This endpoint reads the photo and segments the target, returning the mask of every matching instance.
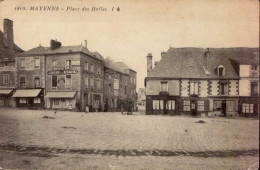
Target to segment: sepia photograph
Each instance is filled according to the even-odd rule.
[[[259,0],[253,0],[123,0],[0,0],[0,169],[35,169],[116,170],[259,170],[259,98],[260,86],[259,45],[260,39],[259,32]]]

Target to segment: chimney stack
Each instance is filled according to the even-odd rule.
[[[151,53],[148,53],[147,58],[147,75],[151,72],[152,68],[152,59],[153,57]]]
[[[210,55],[210,51],[208,47],[206,52],[205,52],[206,66],[207,67],[209,67],[210,63],[209,61],[210,59],[209,60]]]
[[[57,48],[61,47],[61,42],[60,42],[56,40],[51,40],[50,43],[50,49],[53,50],[57,49]]]
[[[85,48],[87,48],[87,40],[85,40]]]
[[[162,53],[161,51],[161,57],[164,58],[164,57],[166,54],[167,53],[163,51]]]
[[[4,19],[4,37],[6,41],[8,48],[14,49],[13,48],[14,44],[14,40],[13,27],[13,21],[8,19]]]

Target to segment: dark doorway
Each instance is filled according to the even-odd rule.
[[[224,116],[226,116],[226,101],[222,101],[221,109]]]
[[[167,107],[167,102],[166,101],[168,100],[163,100],[163,114],[168,114]]]
[[[196,110],[197,110],[196,107],[196,101],[194,100],[192,101],[191,102],[191,114],[192,116],[196,116],[197,115]]]

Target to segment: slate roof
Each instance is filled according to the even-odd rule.
[[[92,52],[88,50],[88,49],[81,45],[77,45],[75,46],[62,46],[58,48],[53,50],[52,51],[50,47],[37,46],[39,47],[34,48],[20,54],[19,56],[37,55],[60,54],[73,53],[78,52],[86,54],[95,58],[103,61],[104,59],[102,55],[97,52]]]
[[[257,56],[256,52],[258,52],[258,48],[210,48],[209,65],[207,69],[206,66],[205,52],[208,50],[204,48],[173,48],[171,47],[166,53],[165,55],[151,71],[147,77],[155,77],[178,78],[220,78],[217,75],[216,69],[219,65],[223,65],[225,68],[225,76],[221,78],[229,78],[235,78],[233,79],[239,78],[238,71],[236,68],[236,63],[229,58],[235,59],[234,60],[239,63],[253,63],[249,60],[255,60],[253,61],[259,63],[259,58],[255,57]],[[211,74],[206,74],[204,67],[209,73]]]
[[[109,57],[105,59],[105,67],[106,67],[113,70],[117,71],[121,73],[125,74],[129,75],[128,74],[125,70],[129,69],[133,70],[124,63],[122,62],[115,62],[111,59]]]
[[[0,29],[0,60],[4,59],[6,57],[13,57],[10,55],[12,55],[9,48],[6,48],[7,46],[4,40],[4,34]],[[13,47],[15,54],[23,52],[23,50],[15,44],[14,45]]]

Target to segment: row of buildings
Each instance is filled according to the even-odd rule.
[[[87,47],[87,40],[84,45],[70,46],[62,46],[61,42],[54,40],[50,40],[50,47],[39,46],[25,52],[14,43],[13,28],[13,22],[8,19],[4,19],[4,33],[1,31],[0,72],[0,106],[33,107],[59,109],[72,109],[77,108],[84,111],[87,105],[92,111],[115,111],[120,110],[120,105],[123,99],[130,98],[136,102],[136,72],[125,64],[121,62],[115,62],[109,58],[104,58],[99,52],[91,52]]]
[[[146,114],[167,114],[174,115],[178,114],[197,115],[215,115],[220,113],[225,116],[229,115],[232,116],[258,116],[259,110],[259,48],[213,48],[209,49],[197,48],[174,48],[170,47],[169,51],[161,53],[161,60],[155,62],[153,69],[152,54],[147,54],[147,77],[145,78],[146,98]]]

